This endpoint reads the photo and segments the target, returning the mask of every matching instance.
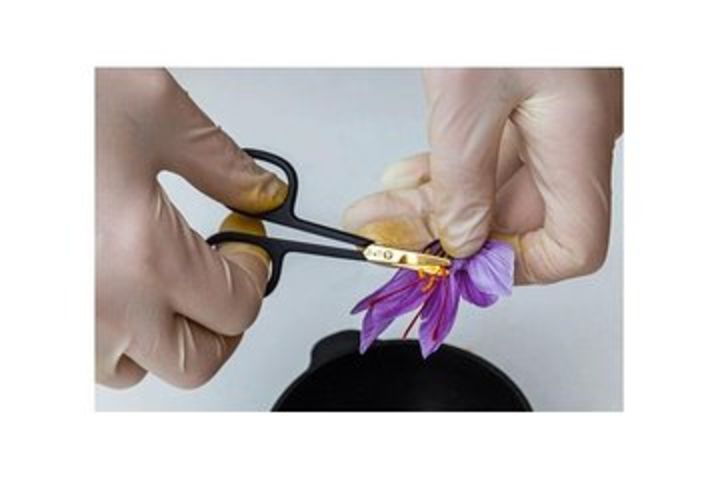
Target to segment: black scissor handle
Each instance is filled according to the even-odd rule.
[[[287,239],[259,236],[245,233],[225,231],[211,236],[207,241],[210,245],[216,245],[227,242],[248,243],[264,249],[270,257],[271,263],[271,274],[267,284],[265,296],[269,295],[277,285],[280,275],[285,255],[291,252],[295,252],[342,259],[358,260],[365,261],[366,259],[362,250],[342,248],[334,246],[309,243]]]
[[[271,210],[261,213],[250,213],[228,206],[230,210],[243,215],[267,221],[360,247],[365,247],[373,242],[366,238],[311,222],[297,217],[295,213],[295,207],[297,199],[298,177],[294,168],[287,160],[271,152],[246,147],[245,152],[254,159],[266,162],[276,166],[282,170],[286,177],[288,188],[287,194],[282,204]],[[335,248],[301,243],[290,240],[271,238],[236,232],[220,232],[208,237],[207,243],[214,246],[222,243],[231,242],[249,243],[264,249],[268,254],[272,262],[270,277],[267,284],[265,296],[269,295],[277,285],[280,275],[284,258],[287,253],[291,251],[348,258],[362,259],[360,252],[348,251]]]
[[[288,161],[276,154],[259,149],[245,148],[244,151],[251,157],[274,165],[281,169],[286,177],[288,188],[286,196],[282,204],[272,210],[258,214],[249,213],[226,205],[228,209],[243,215],[271,221],[284,225],[293,226],[299,221],[294,212],[297,195],[298,176],[295,170]],[[270,257],[271,263],[271,272],[266,287],[264,296],[269,296],[275,288],[279,280],[283,261],[287,250],[276,242],[270,241],[266,237],[236,232],[219,232],[209,237],[206,242],[212,246],[230,242],[248,243],[259,247],[266,251]]]
[[[287,178],[288,191],[285,199],[282,204],[271,210],[257,214],[251,214],[229,206],[227,207],[234,212],[272,222],[281,225],[338,241],[361,247],[365,247],[372,242],[366,238],[299,218],[295,213],[299,180],[297,174],[290,162],[276,154],[262,150],[250,148],[245,148],[245,152],[254,159],[270,163],[281,169]]]
[[[284,246],[276,240],[270,239],[266,237],[243,233],[226,231],[214,234],[207,239],[207,243],[212,246],[230,242],[243,243],[251,244],[259,247],[266,251],[270,257],[271,261],[271,269],[270,276],[267,282],[264,296],[269,296],[278,284],[284,258],[289,249]]]
[[[254,159],[263,161],[276,166],[282,170],[287,179],[287,184],[288,188],[286,196],[282,204],[271,210],[258,214],[253,214],[228,206],[229,209],[243,215],[255,217],[291,227],[295,227],[302,222],[295,214],[295,207],[297,199],[298,177],[294,167],[285,159],[273,153],[259,149],[245,148],[244,150],[248,155]]]

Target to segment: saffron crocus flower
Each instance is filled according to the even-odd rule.
[[[430,275],[406,269],[400,269],[390,281],[362,300],[352,310],[353,314],[365,311],[361,335],[360,350],[363,354],[376,338],[398,317],[418,309],[403,337],[407,335],[416,322],[420,318],[419,339],[422,354],[425,359],[438,349],[451,330],[457,314],[460,298],[480,307],[487,307],[495,303],[499,297],[510,294],[513,281],[514,253],[511,245],[497,240],[488,240],[476,255],[465,258],[453,259],[451,267],[438,275]],[[425,251],[435,255],[445,255],[438,242],[434,242]]]

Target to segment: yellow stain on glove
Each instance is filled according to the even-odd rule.
[[[428,227],[424,224],[420,218],[414,217],[397,217],[368,223],[359,227],[355,233],[362,236],[370,239],[379,244],[390,247],[420,251],[429,243],[434,239]]]
[[[243,233],[260,236],[266,236],[266,231],[262,222],[258,219],[235,213],[230,213],[223,221],[219,230],[224,231]],[[270,258],[267,252],[263,249],[255,245],[244,243],[228,242],[220,245],[219,250],[222,254],[231,255],[237,253],[248,253],[253,255],[262,260],[266,267],[270,262]]]

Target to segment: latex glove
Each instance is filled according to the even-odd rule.
[[[512,242],[516,251],[516,283],[547,283],[593,272],[601,266],[606,255],[609,231],[611,164],[615,140],[622,133],[622,79],[620,70],[578,69],[543,69],[517,70],[470,69],[466,70],[431,70],[424,72],[430,113],[429,124],[431,152],[416,156],[388,168],[384,176],[385,191],[360,200],[348,209],[344,220],[347,228],[391,245],[420,248],[436,237],[452,256],[462,257],[476,252],[490,233]]]
[[[148,371],[179,387],[195,387],[209,380],[231,354],[258,313],[267,279],[267,259],[250,245],[225,245],[220,253],[211,249],[189,225],[168,199],[156,178],[161,169],[175,172],[217,201],[253,212],[269,209],[279,204],[286,194],[286,186],[270,173],[259,167],[194,104],[166,70],[144,69],[98,69],[96,81],[96,381],[112,387],[126,387],[139,382]],[[262,233],[260,222],[231,217],[224,227]]]

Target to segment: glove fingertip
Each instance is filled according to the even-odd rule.
[[[234,202],[234,206],[249,213],[262,213],[276,208],[281,205],[287,196],[288,192],[288,186],[275,175],[272,172],[264,171],[256,178],[252,179],[249,185],[240,188],[239,198]]]
[[[471,237],[465,236],[460,237],[456,235],[449,235],[446,233],[441,233],[440,238],[441,245],[444,251],[452,257],[457,258],[465,258],[473,255],[481,249],[487,238],[487,235],[478,234],[470,236]]]
[[[429,162],[427,154],[421,154],[389,165],[384,171],[381,178],[381,183],[384,189],[388,190],[397,189],[416,188],[429,181]]]
[[[402,217],[376,221],[363,225],[356,230],[357,234],[371,239],[377,243],[390,247],[416,250],[420,250],[433,240],[432,236],[420,219]]]
[[[260,220],[247,216],[236,213],[230,213],[223,221],[220,226],[220,231],[226,231],[244,233],[260,236],[265,236],[266,232],[263,224]],[[262,260],[266,267],[270,264],[270,258],[267,252],[258,246],[245,243],[233,243],[220,244],[219,251],[227,257],[231,257],[235,254],[250,254]]]

